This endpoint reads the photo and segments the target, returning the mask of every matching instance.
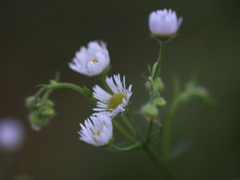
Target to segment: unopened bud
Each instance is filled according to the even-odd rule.
[[[158,114],[158,110],[156,106],[154,105],[156,104],[148,103],[142,107],[141,112],[143,115],[151,119],[157,116]]]
[[[26,105],[28,108],[33,110],[36,109],[39,102],[39,99],[35,96],[31,96],[27,98],[26,101]]]
[[[49,107],[53,107],[54,106],[54,102],[50,100],[47,100],[47,106]]]
[[[49,118],[45,117],[41,115],[40,115],[38,111],[34,111],[36,112],[32,112],[29,117],[29,120],[31,124],[33,129],[37,131],[39,130],[49,122]]]
[[[50,84],[53,85],[57,85],[59,83],[55,80],[50,80]]]
[[[55,112],[53,108],[48,107],[44,107],[43,111],[41,113],[42,117],[43,116],[49,117],[55,115]]]
[[[155,99],[154,100],[153,102],[156,106],[161,107],[162,107],[166,105],[166,101],[162,98],[160,97]]]
[[[154,88],[155,88],[156,91],[162,91],[164,87],[164,85],[161,79],[162,78],[157,77],[155,81],[152,80],[152,77],[147,78],[150,80],[148,82],[147,80],[146,87],[148,91],[151,91],[152,87],[151,83],[152,83]]]
[[[154,84],[156,88],[157,91],[159,91],[163,90],[164,86],[163,82],[162,82],[161,78],[158,77],[155,81]]]

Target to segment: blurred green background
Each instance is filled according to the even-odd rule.
[[[188,137],[194,137],[194,145],[189,151],[173,163],[173,168],[180,177],[185,180],[235,180],[240,177],[240,117],[239,113],[240,91],[240,42],[240,20],[239,1],[233,0],[226,1],[212,0],[157,0],[139,1],[92,0],[86,1],[80,0],[36,1],[29,0],[17,1],[0,1],[0,99],[0,118],[8,116],[19,118],[26,126],[27,138],[25,144],[17,153],[1,153],[0,170],[0,180],[11,180],[21,175],[27,175],[33,180],[72,180],[101,179],[110,180],[135,179],[142,180],[161,179],[160,174],[145,152],[135,151],[124,153],[110,153],[82,142],[78,139],[79,123],[84,121],[92,112],[93,105],[81,95],[71,90],[62,89],[54,92],[51,98],[56,103],[55,107],[57,114],[48,126],[39,132],[32,131],[27,119],[28,111],[24,104],[24,99],[38,91],[35,85],[45,83],[50,79],[54,77],[57,70],[61,72],[61,81],[74,83],[91,87],[100,82],[96,79],[86,77],[71,70],[68,65],[81,46],[85,46],[91,40],[102,40],[107,42],[112,68],[109,75],[119,73],[126,76],[127,84],[133,84],[132,110],[136,110],[147,101],[142,74],[148,75],[147,65],[153,65],[157,58],[159,46],[150,36],[148,28],[148,16],[150,12],[158,9],[171,8],[184,18],[178,37],[167,44],[162,67],[161,76],[165,84],[164,97],[170,104],[172,95],[172,80],[173,74],[178,74],[183,83],[191,79],[193,72],[198,74],[200,84],[208,88],[213,96],[218,99],[219,105],[214,107],[200,103],[189,106],[181,106],[178,110],[175,118],[173,130],[173,145]],[[160,140],[155,143],[156,148],[160,150]]]

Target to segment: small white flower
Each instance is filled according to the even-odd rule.
[[[80,135],[80,140],[95,146],[103,146],[108,145],[112,138],[113,134],[113,128],[111,120],[111,118],[102,113],[97,113],[99,114],[94,115],[89,118],[85,120],[84,125],[80,123],[81,130],[78,132]]]
[[[106,78],[106,82],[109,87],[113,93],[113,95],[110,94],[97,85],[93,88],[94,92],[93,93],[94,98],[98,99],[97,106],[99,108],[95,108],[92,110],[99,111],[103,111],[103,112],[111,117],[113,117],[119,114],[119,113],[123,113],[129,102],[129,100],[132,94],[131,90],[132,86],[133,85],[130,85],[127,90],[125,83],[125,75],[123,78],[123,82],[121,82],[120,74],[116,75],[114,75],[113,78]],[[114,82],[113,80],[114,77]]]
[[[149,16],[149,28],[152,33],[152,34],[162,36],[169,36],[175,34],[178,30],[180,26],[183,19],[184,18],[178,18],[177,20],[177,16],[175,11],[165,9],[163,10],[158,10],[154,12],[151,12]]]
[[[105,44],[106,43],[102,42],[93,41],[88,43],[88,47],[81,47],[79,51],[77,53],[76,51],[76,56],[73,58],[72,63],[69,63],[69,66],[71,69],[80,73],[87,76],[93,76],[101,74],[104,70],[108,68],[110,61],[109,54]]]
[[[21,147],[24,141],[25,137],[25,130],[21,122],[18,120],[14,118],[8,117],[10,118],[6,118],[0,119],[0,150],[7,151],[12,151],[16,150]]]

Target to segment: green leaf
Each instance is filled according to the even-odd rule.
[[[151,67],[148,65],[148,69],[150,74],[152,73]]]
[[[83,92],[87,97],[92,98],[93,97],[92,92],[92,91],[85,86],[83,86]]]
[[[156,67],[157,69],[158,62],[156,62],[153,66],[152,70],[152,74],[150,75],[154,76],[154,75],[157,70]]]
[[[142,73],[143,78],[147,81],[148,81],[148,78],[143,74]]]

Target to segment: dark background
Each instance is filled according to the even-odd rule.
[[[50,79],[54,77],[57,70],[61,72],[61,81],[85,85],[90,88],[100,82],[96,79],[86,77],[71,70],[68,66],[80,46],[84,46],[91,40],[104,40],[107,44],[110,55],[112,68],[109,75],[119,73],[126,76],[127,84],[133,84],[133,92],[131,109],[135,110],[147,101],[142,73],[148,75],[147,65],[153,65],[158,56],[158,44],[150,36],[148,28],[148,16],[150,12],[158,9],[171,8],[184,18],[178,37],[167,44],[162,67],[161,76],[165,84],[164,97],[170,104],[172,95],[172,81],[173,74],[178,74],[183,83],[189,80],[194,72],[198,74],[200,83],[208,88],[213,96],[218,100],[218,106],[214,107],[199,102],[193,106],[183,106],[178,109],[175,119],[173,130],[173,145],[186,137],[194,137],[194,146],[185,154],[173,163],[173,168],[180,177],[185,180],[235,180],[240,177],[240,132],[239,111],[240,91],[239,64],[240,50],[239,1],[233,0],[224,1],[218,0],[163,0],[133,1],[97,0],[85,1],[81,0],[35,1],[26,0],[22,1],[0,1],[0,99],[0,118],[8,116],[19,118],[25,125],[27,136],[24,146],[17,153],[1,153],[0,172],[0,180],[11,180],[21,175],[27,175],[33,180],[102,179],[109,180],[136,179],[140,180],[151,179],[159,179],[160,174],[145,152],[137,151],[122,153],[110,153],[82,142],[78,139],[79,123],[84,121],[92,112],[93,105],[81,95],[71,90],[56,90],[50,98],[56,103],[55,109],[57,114],[48,126],[39,132],[32,131],[27,119],[28,111],[24,104],[24,99],[38,91],[35,85],[45,83]],[[159,140],[155,145],[157,149],[161,149]]]

